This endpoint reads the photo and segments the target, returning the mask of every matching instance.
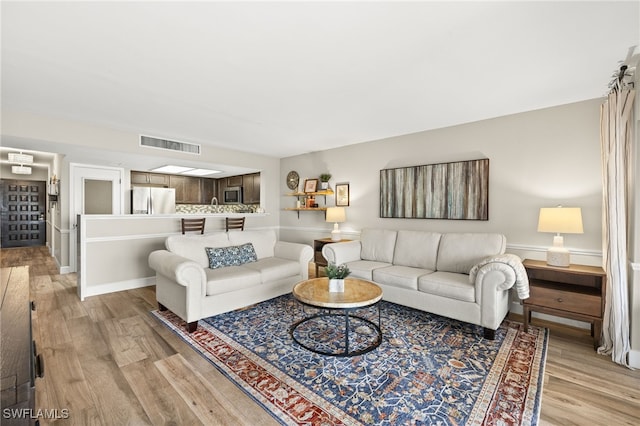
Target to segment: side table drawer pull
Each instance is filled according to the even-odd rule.
[[[561,298],[557,298],[557,301],[560,303],[564,302],[563,301],[563,299]]]

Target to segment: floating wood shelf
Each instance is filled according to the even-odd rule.
[[[303,207],[297,208],[293,207],[295,208],[286,208],[283,210],[292,211],[326,211],[327,208],[325,207],[319,207],[309,208]]]
[[[330,188],[328,189],[315,192],[296,192],[285,194],[288,196],[294,196],[296,197],[313,195],[314,196],[320,195],[321,196],[334,195],[334,191]]]

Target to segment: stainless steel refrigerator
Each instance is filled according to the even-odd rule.
[[[132,214],[175,214],[175,188],[133,187],[132,191],[131,210]]]

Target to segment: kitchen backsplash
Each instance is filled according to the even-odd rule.
[[[245,205],[241,204],[225,205],[208,205],[186,204],[176,204],[176,214],[192,214],[215,213],[254,213],[261,207],[258,205]]]

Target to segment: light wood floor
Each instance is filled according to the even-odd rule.
[[[52,421],[41,419],[41,424],[108,425],[141,424],[198,425],[262,425],[277,424],[273,418],[174,334],[150,316],[149,311],[156,308],[154,287],[90,297],[81,303],[76,295],[76,274],[58,275],[53,261],[45,247],[0,249],[0,266],[30,265],[30,293],[36,304],[33,322],[34,334],[39,352],[44,354],[46,376],[36,382],[37,408],[52,410],[69,410],[69,418]],[[640,371],[633,371],[612,363],[608,357],[597,355],[586,331],[537,321],[533,324],[549,326],[551,333],[545,375],[540,424],[549,425],[640,425]]]

